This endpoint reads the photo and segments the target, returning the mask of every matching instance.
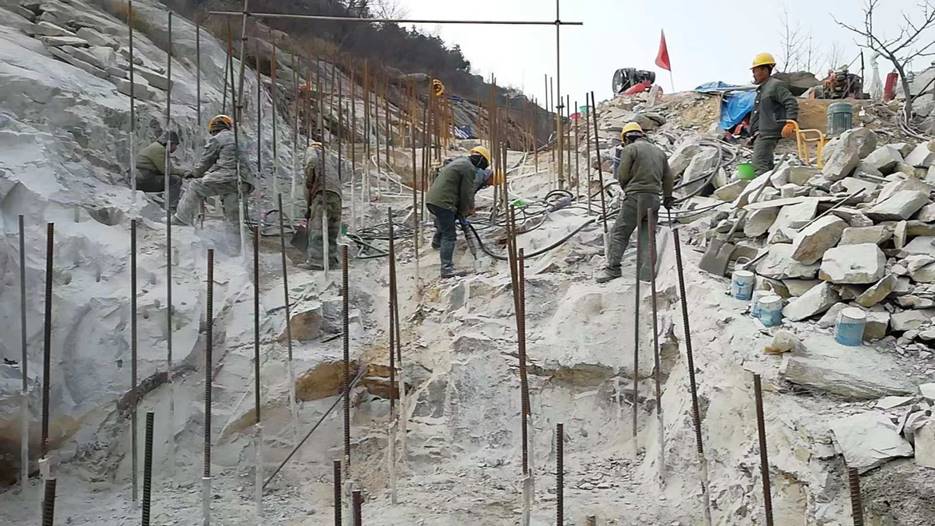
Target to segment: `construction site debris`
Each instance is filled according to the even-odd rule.
[[[857,469],[860,473],[864,473],[893,459],[901,457],[911,457],[913,453],[912,446],[900,436],[896,426],[886,416],[876,413],[863,413],[833,421],[830,426],[838,450],[843,456],[848,467]]]

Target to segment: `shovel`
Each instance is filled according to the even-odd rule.
[[[742,209],[739,214],[733,226],[724,238],[715,238],[711,240],[699,264],[699,268],[716,275],[723,276],[727,269],[731,256],[735,249],[735,245],[729,242],[730,239],[744,219],[747,213],[747,209]],[[748,202],[755,202],[763,191],[769,184],[765,181]]]

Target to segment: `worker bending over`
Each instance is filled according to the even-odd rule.
[[[305,172],[305,195],[308,206],[306,214],[308,229],[307,260],[301,267],[313,270],[322,270],[324,266],[324,253],[323,224],[327,227],[329,268],[335,269],[341,266],[337,245],[342,219],[342,183],[336,173],[325,173],[324,167],[325,159],[323,148],[319,142],[313,141],[306,151]]]
[[[663,195],[663,205],[670,209],[674,202],[672,195],[673,187],[673,175],[668,163],[666,154],[658,147],[645,140],[645,135],[640,125],[634,121],[624,125],[621,136],[625,145],[620,154],[620,161],[615,172],[615,176],[625,193],[624,199],[612,230],[606,257],[606,265],[596,278],[597,283],[604,283],[621,276],[621,260],[631,235],[638,224],[641,245],[644,249],[648,248],[648,229],[646,219],[646,210],[652,210],[655,215],[659,207],[659,195]],[[654,271],[650,264],[649,258],[642,257],[642,266],[638,270],[641,280],[648,281]]]
[[[750,120],[753,145],[753,166],[757,176],[774,169],[774,152],[780,138],[789,138],[795,134],[795,125],[789,121],[796,120],[798,116],[798,103],[784,82],[771,75],[776,63],[772,55],[768,53],[760,53],[755,57],[751,68],[755,83],[758,87],[753,112]]]
[[[490,163],[490,151],[481,145],[471,150],[468,156],[457,158],[441,168],[429,191],[425,197],[426,206],[433,216],[436,229],[432,245],[439,250],[441,267],[440,274],[442,278],[449,278],[458,275],[454,270],[453,257],[457,236],[456,223],[474,214],[475,200],[475,192],[489,183],[491,173],[487,169]]]
[[[139,153],[135,162],[137,175],[136,184],[136,189],[148,193],[165,192],[165,178],[167,151],[169,155],[175,152],[180,142],[178,134],[174,131],[168,131],[157,140],[145,148]],[[169,185],[169,194],[167,198],[170,208],[174,210],[178,202],[183,179],[188,175],[187,171],[170,164]]]
[[[236,225],[239,221],[239,193],[247,194],[253,191],[255,182],[248,163],[242,160],[238,163],[238,150],[233,130],[233,120],[228,115],[217,115],[210,120],[208,126],[209,138],[200,161],[189,177],[196,179],[190,182],[183,192],[173,221],[177,224],[192,225],[202,200],[215,195],[220,196],[224,214],[227,221]]]

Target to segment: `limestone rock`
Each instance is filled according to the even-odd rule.
[[[879,171],[885,175],[892,173],[898,164],[903,162],[903,158],[898,149],[890,145],[884,145],[875,150],[869,155],[863,159],[862,164]]]
[[[144,67],[139,67],[135,68],[135,73],[136,73],[145,78],[149,85],[164,91],[168,90],[170,83],[168,78],[162,74]]]
[[[754,238],[758,237],[767,233],[770,227],[778,217],[779,212],[779,208],[758,209],[747,215],[743,228],[744,233],[747,237]]]
[[[867,317],[863,337],[865,341],[877,341],[887,336],[891,316],[886,310],[871,310],[866,313]]]
[[[935,401],[935,383],[927,383],[919,385],[919,391],[923,398],[931,401]]]
[[[792,249],[792,245],[786,244],[774,244],[769,246],[769,253],[757,265],[757,272],[763,276],[775,279],[804,278],[810,279],[815,277],[818,271],[819,265],[817,263],[806,265],[798,262],[791,258]]]
[[[48,46],[55,46],[59,47],[63,46],[88,47],[88,42],[78,37],[66,36],[49,36],[47,37],[40,37],[40,40]]]
[[[838,284],[866,284],[873,283],[881,279],[885,273],[886,258],[880,247],[873,243],[865,243],[853,245],[845,245],[829,249],[824,252],[819,272],[819,279]]]
[[[684,172],[691,162],[694,157],[701,151],[701,146],[695,141],[687,140],[678,146],[669,158],[669,165],[674,175],[679,175]]]
[[[722,201],[731,202],[735,200],[740,194],[742,190],[749,182],[742,180],[737,180],[720,187],[715,190],[713,194],[714,197]]]
[[[911,330],[918,330],[930,324],[935,316],[935,310],[931,309],[926,309],[922,310],[907,310],[893,314],[891,318],[891,325],[893,330],[897,332],[903,332]]]
[[[780,329],[774,334],[771,342],[764,348],[764,352],[768,354],[781,354],[794,351],[799,351],[803,348],[797,336],[793,333],[787,330]]]
[[[28,33],[37,37],[41,36],[58,37],[66,36],[75,38],[76,34],[69,30],[47,21],[40,21],[33,26]]]
[[[909,256],[918,255],[935,256],[935,236],[919,236],[921,237],[916,237],[902,248],[900,255],[904,257]]]
[[[845,131],[841,136],[842,140],[853,140],[858,146],[858,153],[862,159],[868,156],[877,149],[878,141],[877,134],[870,129],[863,127],[858,127]]]
[[[830,213],[841,218],[847,222],[850,227],[860,227],[873,226],[873,221],[861,212],[853,208],[843,207],[835,209]]]
[[[874,204],[879,203],[887,199],[896,193],[901,191],[910,190],[919,191],[927,194],[931,191],[931,187],[926,183],[914,177],[903,174],[898,174],[899,178],[887,183],[881,188]]]
[[[822,169],[823,177],[833,183],[850,175],[856,168],[861,158],[870,155],[876,147],[877,140],[875,134],[867,128],[855,128],[845,132],[836,140],[828,144],[825,151],[825,163]]]
[[[77,36],[84,39],[92,46],[99,46],[112,48],[113,50],[119,49],[119,44],[112,38],[105,36],[90,28],[83,27],[77,30]]]
[[[916,464],[926,467],[935,469],[935,419],[930,418],[927,422],[914,432],[915,460]]]
[[[862,227],[848,227],[843,230],[839,245],[849,245],[871,243],[879,245],[885,242],[891,238],[894,232],[886,225],[881,225]]]
[[[927,223],[935,222],[935,203],[929,203],[921,208],[918,212],[915,217],[916,220],[921,221]]]
[[[853,194],[860,190],[864,190],[861,195],[869,195],[873,193],[878,186],[878,184],[862,179],[855,177],[847,177],[835,183],[831,187],[831,192]]]
[[[865,346],[858,348],[841,346],[830,334],[808,333],[801,341],[805,351],[785,354],[780,370],[781,377],[788,382],[851,399],[864,400],[876,399],[888,395],[906,395],[914,392],[914,386],[908,382],[892,356],[878,351],[871,347]]]
[[[895,193],[886,199],[870,208],[865,214],[872,219],[879,221],[892,220],[903,220],[908,219],[926,204],[928,203],[928,194],[924,192],[916,190],[902,190]]]
[[[892,293],[897,281],[897,276],[893,274],[889,274],[868,289],[855,300],[859,305],[869,308],[879,303]]]
[[[797,297],[802,295],[821,283],[821,281],[816,279],[785,279],[781,281],[790,295],[787,297]]]
[[[927,168],[935,164],[935,140],[920,144],[906,157],[905,162],[911,166]]]
[[[826,311],[839,300],[839,296],[830,283],[826,282],[822,282],[814,287],[804,294],[792,300],[783,310],[783,314],[784,318],[794,321],[800,321],[805,319],[822,313]]]
[[[793,166],[789,168],[787,176],[787,182],[790,183],[802,186],[806,184],[811,178],[820,173],[820,171],[816,168],[805,166]]]
[[[819,219],[799,232],[793,240],[791,257],[797,261],[806,264],[811,264],[821,259],[823,253],[830,248],[834,247],[839,241],[846,224],[843,220],[832,214]]]
[[[918,283],[935,283],[935,257],[924,255],[913,255],[908,257],[904,260],[907,266],[907,270],[911,279]]]
[[[48,50],[53,56],[69,64],[106,81],[110,76],[103,70],[94,65],[79,59],[67,53],[61,48],[52,47]]]
[[[833,421],[830,426],[837,446],[844,456],[847,467],[856,468],[861,474],[895,458],[913,456],[912,446],[900,436],[896,426],[885,416],[875,413],[862,413]]]
[[[848,303],[840,302],[834,304],[817,322],[818,327],[823,328],[829,328],[834,327],[837,321],[838,315],[842,310],[849,307]]]

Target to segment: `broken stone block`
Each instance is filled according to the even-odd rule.
[[[887,336],[891,316],[886,310],[871,310],[866,312],[867,315],[863,337],[865,341],[877,341]]]
[[[816,279],[783,279],[782,282],[789,294],[787,297],[797,297],[802,295],[821,283],[821,281]]]
[[[849,245],[871,243],[879,245],[887,241],[892,237],[894,231],[886,225],[881,225],[862,227],[848,227],[843,230],[839,245]]]
[[[847,222],[850,227],[860,227],[873,226],[873,221],[861,212],[855,209],[846,207],[842,207],[832,210],[831,214],[841,218]]]
[[[40,37],[38,36],[61,37],[61,36],[76,37],[75,33],[69,30],[47,21],[41,21],[33,25],[29,32],[33,36]]]
[[[935,140],[920,144],[905,158],[905,162],[911,166],[927,168],[934,164],[935,164]]]
[[[884,175],[892,173],[898,164],[903,162],[903,158],[898,149],[890,145],[884,145],[875,150],[869,155],[863,159],[862,164],[880,172]]]
[[[927,255],[913,255],[908,257],[904,260],[910,277],[914,281],[918,283],[935,283],[935,257]]]
[[[291,321],[290,326],[292,338],[299,341],[310,341],[317,340],[322,334],[324,322],[321,303],[317,301],[304,301],[297,304],[291,311]],[[279,337],[279,341],[285,341],[287,334],[284,322],[283,327]]]
[[[747,215],[745,222],[743,226],[744,233],[747,237],[754,238],[761,236],[767,233],[770,227],[777,218],[779,213],[779,208],[766,208],[753,211],[753,212]]]
[[[919,236],[921,237],[916,237],[902,248],[899,254],[903,257],[917,255],[922,255],[935,256],[935,236]]]
[[[910,403],[913,399],[912,397],[904,396],[886,396],[877,401],[876,406],[878,408],[886,410],[890,410]]]
[[[877,135],[870,128],[858,127],[846,131],[840,136],[844,140],[850,140],[856,142],[858,146],[858,154],[862,159],[870,155],[873,151],[877,149],[878,141]]]
[[[925,398],[930,401],[935,401],[935,383],[927,383],[919,385],[919,391],[923,398]]]
[[[742,180],[737,180],[720,187],[715,190],[713,194],[714,197],[722,201],[730,202],[735,200],[739,196],[741,191],[749,182]]]
[[[930,419],[913,433],[915,450],[915,461],[918,465],[930,468],[935,468],[935,419]]]
[[[134,96],[143,100],[156,100],[157,98],[156,91],[151,88],[142,77],[134,77]],[[111,77],[111,81],[115,83],[118,92],[125,95],[130,96],[130,82],[128,79]]]
[[[797,262],[791,258],[792,249],[792,245],[786,244],[774,244],[769,246],[769,253],[757,265],[757,273],[770,278],[783,280],[793,278],[805,278],[809,279],[813,278],[817,275],[819,264],[815,263],[807,265]]]
[[[935,300],[924,298],[911,294],[905,294],[907,295],[897,296],[896,301],[897,305],[906,309],[926,309],[935,307]],[[929,338],[922,338],[927,340]]]
[[[885,184],[880,190],[874,204],[884,201],[896,193],[901,191],[910,190],[919,191],[927,194],[932,190],[927,184],[911,176],[906,176],[903,174],[897,174],[901,177]]]
[[[935,237],[935,225],[915,220],[907,221],[906,232],[907,237]]]
[[[811,264],[821,259],[823,253],[837,244],[846,226],[845,222],[837,216],[829,215],[819,219],[799,232],[793,240],[791,257],[797,261],[806,264]]]
[[[110,76],[105,71],[92,64],[83,61],[67,53],[61,48],[51,47],[49,51],[51,55],[69,64],[101,79],[107,80]]]
[[[817,322],[818,327],[823,328],[830,328],[835,326],[839,313],[850,306],[846,303],[840,302],[833,305]]]
[[[781,377],[785,380],[798,385],[856,400],[870,400],[889,395],[909,395],[916,389],[905,377],[894,358],[889,354],[878,351],[871,347],[865,346],[858,348],[844,346],[836,342],[831,335],[811,331],[800,339],[805,351],[785,354],[780,370]]]
[[[77,30],[77,36],[84,39],[92,46],[99,46],[112,48],[113,50],[119,49],[119,44],[115,40],[87,27],[83,27]]]
[[[760,203],[765,203],[776,200],[781,196],[781,192],[777,189],[772,187],[766,187],[760,194],[756,199],[755,202]]]
[[[889,274],[868,289],[862,294],[855,299],[856,303],[867,308],[871,307],[882,301],[892,293],[897,281],[897,277],[893,274]]]
[[[41,37],[38,39],[48,46],[53,46],[60,47],[64,46],[83,47],[88,47],[88,43],[81,38],[68,36],[51,36],[47,37]]]
[[[787,182],[801,186],[806,185],[809,180],[820,172],[817,168],[805,166],[793,166],[789,168],[787,175]]]
[[[697,141],[686,140],[679,146],[675,150],[669,158],[669,166],[675,176],[682,174],[692,161],[692,159],[702,150],[700,145]]]
[[[924,310],[906,310],[901,312],[895,313],[891,316],[891,326],[893,331],[898,332],[903,332],[911,330],[918,330],[930,323],[935,315],[935,310],[928,309]]]
[[[819,279],[838,284],[864,284],[875,283],[883,277],[885,270],[886,258],[882,250],[873,242],[853,245],[844,245],[829,249],[824,252],[819,272]]]
[[[875,413],[862,413],[833,421],[830,425],[837,447],[844,457],[848,467],[855,468],[862,473],[879,466],[895,458],[913,456],[912,446],[900,436],[896,426],[886,416]]]
[[[782,354],[787,352],[798,351],[802,349],[802,345],[795,334],[787,330],[780,329],[776,331],[770,343],[764,348],[764,352],[768,354]]]
[[[153,87],[166,91],[169,89],[170,82],[166,76],[162,74],[144,67],[137,67],[134,71],[145,79]]]
[[[872,219],[879,221],[892,220],[903,220],[908,219],[926,204],[928,203],[928,193],[915,190],[903,190],[895,193],[883,201],[876,204],[867,211],[866,215]]]
[[[893,231],[894,245],[895,249],[900,249],[904,248],[906,243],[907,237],[907,221],[899,221]]]
[[[915,217],[916,220],[921,221],[927,223],[935,222],[935,203],[929,203],[921,208],[917,213]]]
[[[788,305],[783,309],[783,317],[792,321],[800,321],[813,316],[823,313],[840,300],[839,296],[830,283],[826,282],[822,282],[814,287],[804,294],[790,301]]]
[[[861,145],[857,139],[855,134],[848,134],[846,131],[838,140],[828,144],[825,150],[827,154],[824,166],[822,168],[822,177],[826,180],[832,183],[847,177],[853,173],[860,161]]]

